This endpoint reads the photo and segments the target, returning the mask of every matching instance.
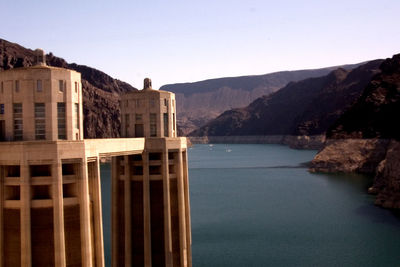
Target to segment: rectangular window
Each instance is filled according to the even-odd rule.
[[[155,99],[150,99],[150,107],[154,108],[155,106],[155,101],[156,103]]]
[[[164,136],[167,137],[169,136],[169,126],[168,113],[164,113],[163,115],[164,131]]]
[[[125,137],[128,137],[129,135],[130,119],[130,118],[129,114],[125,114]]]
[[[20,88],[20,85],[19,80],[16,80],[15,83],[15,91],[18,92],[19,92]]]
[[[4,114],[4,104],[0,104],[0,114]]]
[[[78,129],[80,128],[80,123],[79,108],[79,104],[77,103],[74,104],[75,118],[75,128]]]
[[[42,80],[37,80],[36,89],[37,92],[42,92],[43,91],[42,84]]]
[[[65,90],[64,85],[64,81],[63,80],[59,80],[59,90],[60,92],[64,92],[64,88]]]
[[[175,126],[176,128],[176,122],[175,113],[173,113],[173,131],[175,132],[176,131]]]
[[[154,113],[150,113],[150,137],[156,137],[157,135],[157,129],[156,114]]]
[[[45,104],[43,103],[35,103],[35,139],[38,140],[44,140],[45,138]]]
[[[143,124],[135,124],[135,137],[144,137],[144,129]]]
[[[79,92],[78,91],[78,82],[75,82],[75,93]]]
[[[135,114],[135,118],[136,122],[141,122],[142,120],[142,114]]]
[[[22,140],[23,138],[23,126],[22,113],[23,115],[22,107],[22,103],[15,103],[13,104],[13,108],[14,132],[14,140]]]
[[[164,106],[168,106],[168,100],[166,99],[164,99]]]
[[[58,139],[66,139],[66,116],[65,103],[57,103],[57,113],[58,131]]]
[[[5,120],[0,120],[0,141],[4,141],[5,139]]]

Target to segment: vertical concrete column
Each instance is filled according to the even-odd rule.
[[[92,254],[92,236],[90,217],[90,204],[89,193],[88,178],[87,161],[84,157],[80,165],[80,170],[75,173],[79,173],[79,186],[80,208],[81,241],[82,245],[82,256],[83,266],[93,267]]]
[[[92,187],[91,189],[93,200],[94,225],[95,242],[94,246],[95,250],[95,254],[97,266],[103,267],[105,266],[104,257],[104,245],[103,234],[102,205],[101,207],[102,199],[101,194],[100,171],[100,161],[98,157],[97,157],[92,171],[91,172],[92,177],[90,177],[92,180]]]
[[[165,252],[165,258],[166,266],[173,266],[172,258],[172,240],[171,217],[170,191],[169,171],[168,148],[164,146],[162,157],[162,168],[163,190],[164,212],[164,230]]]
[[[192,256],[191,247],[192,241],[191,232],[190,201],[189,181],[188,176],[189,178],[188,171],[188,166],[187,149],[183,154],[183,164],[184,184],[185,199],[186,221],[186,230],[187,250],[187,257],[188,267],[192,267]]]
[[[64,222],[63,186],[62,169],[62,165],[61,160],[57,160],[56,164],[52,164],[52,168],[51,172],[52,176],[52,188],[53,210],[54,232],[54,238],[55,260],[55,266],[60,267],[66,267],[65,243]]]
[[[186,225],[185,202],[184,181],[184,177],[183,172],[184,172],[183,168],[182,149],[179,149],[178,156],[178,166],[177,174],[178,192],[178,196],[179,218],[179,223],[180,245],[180,249],[181,247],[180,254],[181,263],[180,267],[181,266],[187,267],[187,250],[186,229]]]
[[[29,167],[26,161],[22,161],[20,167],[20,184],[21,182],[20,191],[20,207],[21,241],[21,267],[30,267],[32,262],[31,253],[31,193],[30,176],[30,172]]]
[[[124,156],[124,203],[125,225],[124,223],[125,231],[125,266],[132,266],[132,236],[131,203],[131,171],[130,166],[131,162],[129,160],[129,156]]]
[[[144,151],[142,155],[143,167],[143,198],[144,230],[144,266],[151,266],[151,238],[150,203],[150,187],[149,164],[149,156],[147,151]]]
[[[4,237],[3,228],[3,218],[4,198],[4,181],[5,173],[4,166],[0,166],[0,267],[3,267],[4,253],[4,248],[3,244],[4,240],[3,235]]]
[[[51,103],[46,103],[46,137],[50,134],[50,140],[57,140],[58,138],[58,115],[52,115],[54,114],[58,114],[57,109],[57,102],[56,94],[53,93],[52,90],[49,90],[51,95]],[[58,84],[56,86],[56,80],[50,80],[49,89],[52,88],[57,88]],[[48,127],[47,125],[48,123],[49,125]]]
[[[111,209],[112,217],[112,265],[113,267],[117,267],[118,259],[117,254],[118,256],[118,215],[117,211],[118,207],[117,208],[118,198],[118,186],[119,172],[119,168],[118,164],[119,164],[117,157],[112,157],[111,168],[112,176],[111,174],[112,184],[112,207]]]

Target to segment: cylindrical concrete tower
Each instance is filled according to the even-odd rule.
[[[151,89],[151,80],[147,78],[144,82],[144,90],[131,92],[121,96],[121,111],[123,119],[122,128],[125,137],[142,136],[146,137],[144,151],[140,154],[113,158],[112,167],[113,209],[112,213],[113,219],[112,235],[113,245],[112,256],[113,266],[191,266],[191,240],[188,171],[186,144],[186,138],[176,137],[175,104],[175,97],[173,93]]]
[[[7,266],[104,266],[99,171],[99,156],[87,157],[83,135],[81,76],[78,72],[61,68],[46,66],[43,49],[36,51],[36,65],[24,68],[18,68],[0,72],[0,140],[0,214],[0,267]]]
[[[120,104],[122,121],[121,134],[124,137],[177,137],[176,120],[176,109],[175,94],[170,92],[152,89],[151,80],[147,77],[144,81],[144,86],[143,90],[133,91],[126,94],[121,97],[121,106]]]

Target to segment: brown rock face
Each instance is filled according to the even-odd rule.
[[[386,60],[380,65],[381,73],[377,74],[366,87],[363,93],[356,103],[339,118],[328,131],[327,135],[328,141],[324,149],[319,152],[312,162],[310,170],[328,172],[355,172],[375,174],[374,185],[367,191],[377,195],[376,204],[388,208],[400,209],[400,126],[399,122],[400,106],[400,54]]]
[[[375,203],[386,208],[393,208],[400,209],[400,142],[392,140],[389,145],[387,151],[385,159],[380,163],[378,168],[373,187],[369,189],[370,192],[378,194],[377,195]]]
[[[371,79],[379,70],[379,65],[383,62],[379,60],[374,60],[349,71],[342,68],[337,69],[322,77],[311,78],[296,82],[292,82],[275,93],[258,98],[245,108],[232,109],[227,111],[191,133],[187,136],[220,136],[283,135],[306,136],[325,134],[328,127],[338,119],[340,115],[358,99]]]
[[[400,54],[392,56],[393,58],[385,60],[380,66],[381,72],[375,76],[365,88],[361,96],[354,105],[341,116],[330,128],[327,133],[327,138],[341,139],[344,138],[379,138],[400,140],[400,125],[399,121],[400,107]]]
[[[316,156],[311,163],[310,168],[310,172],[344,172],[348,173],[353,172],[375,175],[373,186],[368,189],[368,193],[376,195],[375,204],[385,208],[400,209],[400,142],[393,140],[378,139],[351,139],[329,140],[326,145]]]
[[[389,144],[389,140],[372,139],[341,139],[339,140],[328,140],[325,146],[315,157],[312,161],[310,167],[310,171],[315,172],[342,172],[346,173],[355,172],[369,174],[374,174],[377,167],[385,157],[388,144]]]
[[[119,93],[135,90],[135,88],[126,83],[113,78],[98,70],[86,66],[67,63],[64,59],[56,57],[51,53],[47,55],[47,64],[51,66],[60,67],[76,70],[82,74],[83,107],[84,117],[84,138],[104,138],[119,137],[120,122]],[[0,39],[0,70],[6,70],[12,68],[31,66],[34,62],[35,55],[33,50],[28,49],[16,44]]]

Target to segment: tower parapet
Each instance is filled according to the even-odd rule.
[[[152,88],[152,82],[150,78],[145,78],[144,81],[144,86],[143,90],[151,90]]]
[[[44,50],[38,48],[38,49],[35,50],[35,65],[45,66],[46,64],[46,58]]]

